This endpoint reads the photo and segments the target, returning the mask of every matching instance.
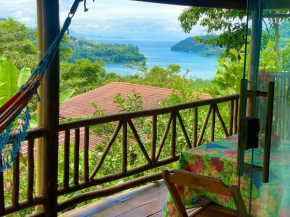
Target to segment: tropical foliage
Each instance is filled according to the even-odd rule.
[[[204,8],[200,7],[191,7],[184,10],[182,14],[179,16],[179,20],[184,31],[184,32],[188,33],[192,31],[193,27],[198,23],[202,26],[206,28],[206,33],[210,35],[215,35],[216,37],[207,38],[195,37],[195,40],[201,42],[205,44],[209,44],[213,45],[217,47],[225,48],[225,54],[229,54],[229,50],[235,48],[233,49],[241,48],[245,42],[246,24],[243,20],[246,15],[245,11],[232,10],[224,9]]]
[[[20,86],[24,84],[31,73],[30,69],[26,67],[22,68],[18,75],[16,66],[15,66],[11,60],[5,58],[0,56],[0,106],[1,106],[13,96],[18,90]]]
[[[208,57],[216,57],[220,56],[223,51],[223,49],[216,47],[212,46],[214,45],[209,45],[199,42],[195,41],[193,37],[190,37],[183,40],[171,47],[172,52],[173,51],[177,51],[195,53],[199,53],[199,56]],[[206,39],[211,38],[210,36],[201,36],[202,39]]]
[[[15,64],[18,69],[21,69],[26,66],[33,69],[36,65],[36,59],[35,57],[36,53],[36,49],[34,45],[31,40],[33,32],[27,27],[25,25],[18,22],[11,18],[7,20],[0,21],[0,56],[4,56],[9,59]]]
[[[202,26],[206,28],[206,34],[217,36],[210,38],[194,37],[195,41],[213,45],[216,47],[220,47],[225,49],[224,53],[226,56],[230,54],[230,49],[238,49],[242,47],[245,42],[247,25],[246,24],[246,11],[227,9],[220,9],[196,7],[191,7],[184,10],[182,14],[179,16],[179,20],[184,32],[190,33],[195,25],[198,23]],[[263,34],[262,47],[270,40],[274,41],[276,54],[275,62],[278,66],[281,57],[280,52],[280,47],[286,44],[282,39],[282,45],[280,42],[281,32],[283,37],[289,37],[289,32],[286,30],[290,20],[288,16],[283,16],[290,13],[287,11],[280,11],[270,10],[264,12],[262,21],[264,26]],[[251,20],[253,16],[251,14],[247,17]],[[251,33],[251,29],[249,29],[249,33]]]
[[[93,62],[98,61],[103,61],[109,63],[117,63],[119,62],[124,63],[132,61],[138,62],[146,59],[145,56],[139,53],[139,49],[137,46],[129,45],[128,46],[120,44],[110,44],[100,43],[80,38],[70,37],[68,45],[74,52],[71,58],[69,58],[69,62],[74,62],[79,59],[86,58]]]

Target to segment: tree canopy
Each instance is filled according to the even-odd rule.
[[[29,66],[36,67],[36,59],[35,57],[36,53],[36,49],[34,45],[31,40],[32,32],[29,28],[13,19],[14,18],[7,18],[9,19],[0,21],[0,56],[3,56],[13,61],[13,62],[19,70],[25,66]]]
[[[211,44],[225,49],[225,56],[229,55],[231,49],[236,49],[240,48],[244,45],[245,41],[246,33],[246,11],[226,9],[200,8],[201,7],[191,7],[184,10],[179,17],[180,22],[184,32],[188,33],[192,31],[193,26],[197,25],[198,23],[202,26],[206,28],[206,33],[212,35],[216,35],[216,37],[208,38],[195,37],[194,39],[205,44]],[[286,21],[290,20],[288,16],[280,16],[281,14],[285,15],[290,13],[290,11],[280,11],[271,10],[263,12],[263,36],[262,47],[265,47],[269,39],[275,41],[276,61],[276,65],[278,65],[281,58],[279,40],[280,42],[280,30],[281,24],[286,25]],[[253,18],[249,14],[249,19]],[[250,32],[252,30],[249,28]]]
[[[113,44],[108,44],[96,42],[82,38],[70,37],[70,39],[66,46],[70,48],[74,51],[72,55],[68,60],[70,62],[75,62],[75,60],[84,58],[88,59],[93,62],[96,61],[103,61],[107,63],[117,63],[121,62],[125,63],[127,62],[134,61],[138,62],[146,59],[145,56],[139,53],[139,49],[137,46],[129,45],[117,44],[119,43]]]
[[[191,7],[186,9],[185,9],[179,17],[180,22],[184,32],[189,33],[192,31],[193,26],[197,25],[199,22],[201,26],[206,27],[206,33],[210,35],[216,35],[216,37],[207,38],[195,37],[195,40],[202,42],[205,44],[211,44],[218,47],[225,48],[225,53],[229,54],[230,49],[242,47],[245,41],[246,27],[246,23],[243,21],[247,13],[244,11],[225,9],[204,8],[200,7]]]

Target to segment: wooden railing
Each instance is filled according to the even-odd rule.
[[[20,201],[19,202],[20,179],[21,176],[20,171],[20,159],[19,154],[15,159],[12,170],[13,170],[12,189],[11,199],[12,203],[5,207],[5,199],[8,200],[4,196],[5,186],[8,184],[4,182],[5,178],[6,172],[0,174],[0,216],[2,216],[15,212],[39,205],[44,204],[45,200],[44,196],[40,196],[36,197],[33,196],[35,180],[35,171],[34,150],[35,140],[44,136],[46,132],[44,128],[39,128],[28,131],[28,136],[26,137],[27,143],[26,142],[27,150],[26,154],[27,162],[27,175],[26,200]],[[43,214],[42,212],[38,214]]]
[[[178,160],[179,156],[180,144],[180,135],[183,138],[184,148],[189,148],[197,146],[201,144],[205,141],[213,141],[216,137],[217,129],[223,132],[222,138],[237,133],[238,120],[239,94],[217,98],[197,101],[186,103],[164,108],[111,115],[59,124],[60,135],[64,135],[64,142],[58,146],[63,149],[64,156],[63,165],[63,171],[60,171],[62,180],[57,191],[58,197],[99,185],[133,176],[149,170],[167,165]],[[30,131],[27,138],[28,144],[27,157],[28,155],[28,171],[27,200],[19,202],[19,159],[16,159],[13,169],[13,181],[12,204],[5,207],[3,200],[4,190],[3,174],[0,174],[0,214],[4,215],[30,207],[44,203],[46,197],[33,197],[32,194],[34,183],[34,169],[33,152],[34,140],[45,135],[45,130],[41,129]],[[116,193],[148,182],[161,179],[161,172],[155,172],[122,183],[115,186],[97,190],[88,191],[66,199],[58,203],[58,212],[66,209],[82,202]],[[107,142],[101,155],[92,152],[93,150],[90,138],[94,133],[93,128],[97,126],[101,126],[115,122],[115,129]],[[99,173],[109,152],[112,148],[114,142],[119,142],[122,157],[120,171],[102,176]],[[130,153],[131,143],[133,138],[144,158],[144,164],[132,168],[128,167],[128,153]],[[140,126],[136,124],[140,118],[150,121],[151,126],[149,131],[144,133],[147,135],[140,135]],[[192,116],[192,124],[185,123],[183,115],[185,111]],[[163,116],[169,116],[167,123],[164,127],[160,128],[161,124],[157,121]],[[89,155],[99,159],[95,166],[89,163]],[[226,109],[222,111],[218,108],[221,104]],[[73,162],[73,173],[69,170]],[[81,171],[80,169],[80,162],[83,163]],[[38,213],[39,217],[45,213]],[[201,118],[201,113],[206,115]],[[167,147],[167,152],[163,152]],[[169,144],[168,148],[165,144]]]

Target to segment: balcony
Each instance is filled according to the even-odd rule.
[[[7,173],[0,173],[0,205],[1,215],[6,215],[19,211],[28,213],[33,211],[35,206],[44,204],[47,200],[46,194],[55,192],[56,196],[50,203],[57,203],[57,210],[59,214],[92,202],[97,199],[111,195],[155,181],[162,179],[161,172],[164,168],[174,168],[174,164],[178,159],[181,150],[201,145],[203,143],[225,137],[237,133],[237,127],[239,95],[232,95],[218,98],[196,101],[163,108],[111,115],[59,124],[59,135],[64,135],[64,142],[58,145],[56,156],[64,155],[62,163],[56,158],[51,158],[44,152],[42,157],[57,161],[58,168],[51,168],[53,174],[58,169],[56,188],[51,187],[47,180],[43,178],[44,185],[50,188],[43,191],[43,196],[35,196],[35,174],[36,162],[34,158],[35,154],[35,143],[36,139],[48,136],[49,132],[45,129],[40,128],[29,131],[26,141],[27,145],[27,156],[17,157],[13,166],[13,177],[7,177]],[[102,129],[109,129],[110,135],[106,135],[100,144],[90,144],[90,134],[103,134]],[[47,215],[47,210],[33,213],[33,216]],[[41,168],[45,171],[50,168],[51,160]],[[228,108],[226,113],[218,108]],[[12,198],[6,198],[9,192]],[[24,187],[25,191],[19,192]],[[81,132],[85,134],[80,136]]]

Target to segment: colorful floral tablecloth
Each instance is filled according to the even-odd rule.
[[[250,171],[245,171],[241,179],[241,193],[248,212],[249,210],[249,204],[250,192],[252,192],[251,212],[251,216],[257,217],[261,216],[266,217],[290,217],[290,149],[288,143],[280,146],[277,150],[271,153],[270,176],[270,182],[266,184],[261,184],[262,172],[258,171],[254,171],[252,182],[249,175]],[[237,147],[238,139],[236,135],[230,137],[193,148],[182,152],[177,165],[177,169],[189,171],[202,175],[220,178],[227,186],[238,185],[237,166]],[[226,196],[180,186],[176,186],[179,194],[186,208],[202,206],[210,200],[222,206],[232,209],[236,209],[233,199]],[[250,163],[252,158],[252,154],[254,154],[254,164],[262,167],[263,155],[263,148],[245,151],[245,162]],[[163,211],[164,216],[173,217],[179,217],[178,213],[174,203],[169,193],[168,193],[164,204]]]

